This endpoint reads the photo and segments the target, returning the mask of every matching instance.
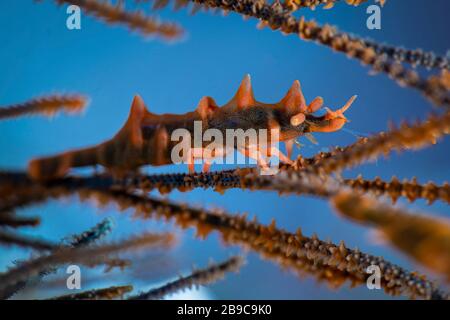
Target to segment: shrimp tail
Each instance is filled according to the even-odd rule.
[[[102,165],[110,169],[117,174],[131,170],[141,165],[140,155],[143,144],[143,139],[141,131],[141,123],[145,115],[149,114],[141,97],[135,95],[131,109],[130,114],[125,124],[119,132],[111,139],[103,143],[90,147],[66,152],[53,156],[34,159],[29,163],[28,171],[30,177],[36,180],[49,180],[62,177],[72,168],[88,166]],[[137,159],[135,163],[130,159]]]
[[[76,150],[69,151],[61,154],[31,160],[28,167],[28,172],[30,177],[36,180],[48,180],[64,176],[68,172],[70,168],[88,166],[95,166],[98,162],[98,146]]]

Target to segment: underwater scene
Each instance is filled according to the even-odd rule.
[[[0,8],[0,298],[15,300],[153,300],[157,299],[216,300],[270,299],[275,300],[448,300],[450,296],[450,164],[450,75],[449,0],[440,0],[41,0],[2,1]]]

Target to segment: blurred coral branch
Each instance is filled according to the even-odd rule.
[[[363,197],[349,193],[341,193],[333,199],[333,204],[342,215],[355,221],[362,224],[375,226],[378,231],[398,248],[405,253],[426,266],[445,275],[450,282],[450,220],[443,218],[434,218],[430,216],[412,214],[403,209],[395,208],[378,202],[368,197]]]
[[[316,172],[328,174],[337,171],[354,166],[366,161],[374,159],[383,154],[386,155],[394,150],[415,149],[419,149],[431,144],[435,144],[437,140],[450,132],[450,111],[438,116],[434,115],[423,121],[412,125],[404,123],[398,128],[393,128],[387,132],[381,132],[368,138],[362,139],[352,145],[340,149],[333,152],[331,156],[325,157],[312,166],[311,170]]]
[[[203,238],[213,231],[217,231],[221,234],[224,241],[230,244],[237,244],[250,249],[283,266],[288,266],[298,272],[315,276],[321,280],[329,280],[333,286],[337,285],[336,278],[342,279],[337,283],[343,283],[348,280],[355,284],[364,284],[369,275],[366,270],[369,266],[374,264],[380,267],[382,274],[381,285],[388,294],[429,299],[446,299],[448,294],[443,292],[433,283],[426,279],[426,277],[415,272],[411,272],[388,262],[382,258],[363,253],[356,249],[349,249],[342,243],[338,245],[320,240],[315,235],[310,238],[303,235],[299,228],[295,234],[276,228],[274,220],[270,226],[261,225],[256,221],[256,217],[251,221],[247,220],[246,216],[231,215],[221,212],[202,209],[128,193],[123,191],[85,189],[79,192],[81,199],[96,199],[99,204],[117,203],[121,210],[132,208],[136,210],[135,217],[145,218],[174,219],[177,224],[183,228],[195,227],[199,237]]]
[[[121,2],[119,2],[115,6],[107,2],[95,0],[54,0],[59,4],[71,4],[79,6],[87,14],[92,15],[109,24],[126,24],[130,29],[138,31],[146,36],[155,35],[168,39],[174,39],[182,35],[182,29],[174,23],[161,22],[154,18],[146,16],[141,11],[129,12],[125,10]]]
[[[63,110],[68,113],[75,113],[80,112],[88,105],[88,100],[84,96],[76,95],[52,95],[35,99],[22,103],[14,105],[2,107],[0,109],[0,120],[32,114],[43,114],[47,116],[53,116],[57,111]]]
[[[397,199],[402,196],[406,198],[411,202],[421,198],[427,200],[428,204],[432,204],[436,200],[441,200],[450,205],[450,185],[446,183],[440,186],[433,183],[432,181],[425,184],[419,184],[416,179],[399,181],[396,177],[393,177],[390,182],[383,181],[378,177],[372,180],[366,180],[360,176],[356,179],[345,179],[345,184],[349,186],[353,189],[372,193],[377,196],[385,195],[391,198],[394,203]]]
[[[55,251],[48,255],[44,255],[34,259],[29,260],[6,272],[0,275],[0,296],[5,296],[5,291],[9,291],[10,288],[50,268],[68,263],[78,263],[93,266],[100,264],[108,260],[108,256],[115,253],[137,249],[145,247],[151,248],[158,247],[166,247],[172,245],[174,241],[173,235],[169,234],[146,234],[116,243],[78,248],[63,248]]]
[[[17,228],[27,226],[35,227],[40,224],[40,218],[36,217],[25,217],[17,216],[16,214],[6,211],[2,211],[0,208],[0,227],[6,227]]]
[[[129,285],[124,286],[114,286],[106,288],[98,289],[91,290],[72,294],[55,297],[51,298],[51,300],[111,300],[117,298],[122,298],[125,294],[130,292],[133,290],[133,286]]]
[[[161,299],[170,294],[172,294],[184,289],[189,289],[195,286],[210,284],[215,282],[225,277],[225,274],[229,272],[237,272],[244,262],[243,257],[235,256],[219,264],[213,264],[207,268],[193,271],[190,275],[183,277],[159,287],[128,298],[130,300],[152,300]]]
[[[81,247],[92,244],[107,235],[111,231],[112,223],[110,219],[105,219],[88,230],[82,233],[77,235],[73,235],[67,239],[63,239],[61,244],[54,246],[50,249],[54,251],[60,249],[67,249]],[[3,289],[0,295],[0,299],[5,299],[9,298],[20,290],[24,288],[32,282],[36,283],[40,280],[45,276],[54,272],[55,268],[50,267],[40,271],[38,277],[29,278],[18,282],[10,286]],[[14,263],[20,265],[26,262],[21,261]]]
[[[40,239],[30,237],[6,231],[0,229],[0,245],[4,244],[7,245],[16,245],[21,247],[34,249],[37,250],[51,250],[56,248],[56,245],[48,241]]]
[[[119,242],[101,245],[95,243],[110,232],[113,226],[112,220],[106,219],[81,234],[70,236],[57,243],[13,232],[7,228],[39,225],[39,217],[18,217],[15,211],[24,207],[77,194],[80,200],[95,200],[100,207],[115,203],[122,210],[133,209],[135,218],[173,220],[181,228],[195,227],[199,239],[217,231],[226,244],[240,246],[293,271],[302,276],[309,275],[336,288],[349,281],[352,285],[365,285],[370,277],[369,267],[377,266],[380,270],[381,286],[387,294],[426,299],[449,299],[449,294],[423,275],[409,271],[386,260],[348,247],[342,241],[338,244],[320,240],[317,235],[304,236],[300,228],[294,233],[276,227],[275,219],[270,225],[260,224],[255,217],[251,222],[246,215],[234,215],[218,210],[210,210],[146,196],[148,192],[157,188],[162,194],[173,190],[188,191],[194,188],[213,188],[220,193],[229,188],[276,191],[280,194],[305,194],[329,200],[343,217],[374,228],[394,246],[420,263],[450,280],[450,223],[448,219],[416,214],[381,202],[369,196],[389,196],[394,203],[401,196],[409,200],[424,199],[430,204],[439,199],[450,204],[450,188],[448,184],[419,184],[415,178],[401,182],[395,176],[391,181],[346,178],[340,177],[340,171],[393,152],[420,148],[433,144],[450,132],[450,112],[446,110],[421,122],[406,124],[359,140],[353,144],[326,152],[321,152],[310,158],[298,157],[292,164],[286,156],[277,175],[261,175],[256,167],[205,173],[144,175],[128,171],[146,164],[167,164],[163,161],[145,162],[147,151],[130,148],[129,139],[140,144],[143,127],[136,121],[146,111],[142,100],[137,99],[121,140],[104,145],[101,155],[107,161],[99,162],[96,147],[77,153],[77,166],[113,163],[116,158],[123,158],[120,175],[65,176],[75,152],[48,158],[43,163],[50,173],[41,175],[39,162],[33,161],[29,172],[0,172],[0,244],[17,246],[40,251],[27,260],[15,262],[13,267],[0,274],[0,298],[7,299],[23,288],[38,282],[64,264],[75,263],[93,267],[104,264],[107,271],[116,267],[123,269],[131,262],[112,255],[145,247],[164,248],[173,245],[175,237],[170,233],[148,233]],[[192,11],[211,9],[236,12],[244,17],[254,17],[260,21],[259,27],[266,27],[321,44],[371,67],[372,71],[386,74],[400,85],[417,90],[436,105],[450,106],[450,85],[449,58],[429,52],[401,48],[354,36],[328,24],[323,25],[294,16],[296,10],[303,8],[331,8],[339,0],[291,0],[267,2],[263,0],[173,0],[176,9],[192,4]],[[122,24],[145,35],[153,35],[172,40],[182,35],[182,29],[173,23],[160,22],[139,11],[127,11],[121,0],[115,5],[107,1],[87,0],[54,0],[58,5],[69,4],[77,5],[86,13],[109,24]],[[213,282],[223,277],[226,272],[239,270],[244,259],[236,256],[222,263],[213,265],[149,291],[133,295],[128,299],[158,299],[182,289]],[[36,113],[51,115],[59,111],[79,112],[87,105],[87,98],[80,96],[53,95],[0,109],[0,120]],[[122,298],[134,288],[130,285],[91,290],[53,298],[61,300]],[[290,118],[290,125],[296,126],[304,122],[324,122],[339,119],[343,125],[346,119],[342,113],[329,111],[323,116],[306,118],[303,111]],[[236,95],[240,102],[235,105],[242,108],[256,105],[248,77]],[[313,110],[321,107],[323,100],[318,96],[308,107],[301,92],[292,99],[293,106]],[[425,78],[405,64],[434,68],[441,72]],[[171,0],[153,0],[153,9],[164,8]],[[209,103],[199,114],[206,116],[217,105]],[[347,4],[357,6],[368,0],[344,0]],[[148,130],[159,127],[159,121],[145,123]],[[162,146],[157,135],[155,149]],[[334,128],[329,122],[322,129]],[[308,135],[312,130],[305,130],[301,132]],[[292,88],[300,88],[298,81]]]

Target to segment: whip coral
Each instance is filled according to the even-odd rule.
[[[30,248],[38,250],[51,250],[57,247],[55,245],[47,241],[39,239],[34,239],[29,237],[18,235],[14,233],[9,232],[0,230],[0,244],[18,245],[18,246]]]
[[[450,185],[446,183],[440,186],[430,182],[423,184],[419,184],[416,178],[409,180],[406,179],[402,181],[394,177],[388,182],[382,180],[378,177],[372,180],[363,179],[360,175],[357,179],[345,179],[345,184],[349,186],[353,189],[357,189],[361,191],[373,193],[376,195],[385,195],[391,198],[394,203],[397,199],[402,196],[406,198],[411,202],[415,201],[417,199],[426,199],[429,205],[438,199],[450,204]]]
[[[61,110],[63,110],[69,113],[75,113],[80,112],[87,106],[87,98],[79,95],[52,95],[50,96],[42,97],[18,104],[10,106],[5,106],[0,108],[0,120],[17,117],[30,114],[43,114],[47,116],[50,116]]]
[[[5,227],[17,228],[25,226],[28,226],[35,227],[40,224],[40,219],[37,217],[23,217],[17,216],[17,215],[10,212],[2,212],[0,209],[0,226]]]
[[[62,244],[51,244],[43,243],[49,247],[44,249],[55,251],[54,250],[65,248],[73,248],[82,247],[93,243],[105,236],[111,231],[111,219],[105,219],[90,229],[80,234],[73,235],[69,238],[63,239]],[[50,266],[40,271],[37,279],[31,277],[27,279],[18,282],[6,288],[1,291],[0,298],[5,299],[10,297],[15,294],[20,290],[26,287],[30,283],[32,278],[36,283],[36,280],[39,280],[50,273],[54,272],[54,268]],[[110,260],[107,261],[109,265]],[[20,260],[18,263],[21,264]]]
[[[361,38],[351,34],[342,32],[338,32],[336,28],[332,28],[338,33],[356,44],[358,43],[363,44],[365,48],[372,50],[378,57],[386,57],[396,62],[403,63],[408,63],[414,67],[418,66],[422,66],[429,69],[433,68],[445,70],[450,69],[450,62],[448,57],[444,56],[440,56],[430,51],[428,52],[421,49],[411,49],[379,43],[373,40]],[[271,5],[267,3],[267,6],[260,10],[270,12],[272,15],[284,15],[288,16],[290,12],[303,8],[310,8],[314,10],[317,6],[323,5],[323,9],[331,9],[338,0],[287,0],[285,1],[274,1]],[[175,9],[187,6],[189,2],[194,2],[194,5],[200,6],[221,8],[225,13],[229,10],[244,14],[246,16],[253,16],[246,11],[245,7],[256,3],[256,8],[261,7],[265,1],[261,1],[245,2],[241,0],[236,1],[236,4],[231,10],[227,2],[221,3],[217,1],[213,4],[202,1],[188,0],[175,0]],[[153,9],[160,9],[168,5],[172,1],[168,0],[146,0],[137,2],[154,2]],[[260,18],[260,27],[269,26],[276,28],[271,25],[270,19],[263,15],[254,17]],[[347,0],[348,5],[358,6],[368,1],[366,0]],[[253,8],[252,12],[256,15],[258,10]],[[379,0],[379,4],[384,5],[384,0]],[[239,8],[239,1],[242,1],[242,8]],[[328,29],[331,27],[325,24],[324,29]],[[387,68],[394,68],[394,66],[390,66]],[[411,73],[411,77],[416,76]],[[401,83],[404,80],[399,79]],[[439,99],[436,103],[440,103]],[[355,58],[360,58],[356,55]]]
[[[263,26],[266,25],[272,29],[281,31],[286,34],[297,34],[301,39],[313,41],[331,48],[348,56],[359,60],[364,64],[372,67],[374,71],[385,73],[401,85],[413,88],[419,91],[429,99],[438,105],[450,105],[450,99],[448,91],[436,86],[431,82],[421,78],[416,72],[404,68],[401,64],[388,60],[385,54],[379,55],[371,46],[367,46],[361,39],[353,38],[349,35],[339,31],[334,27],[327,25],[322,26],[313,21],[307,21],[302,17],[299,21],[288,12],[284,11],[280,8],[279,10],[262,0],[233,0],[229,1],[213,0],[191,0],[192,2],[214,8],[218,8],[236,12],[248,16],[254,17],[259,19]]]
[[[379,203],[372,199],[348,193],[341,193],[333,199],[333,203],[340,213],[349,218],[362,224],[374,225],[384,236],[403,252],[414,258],[418,261],[432,269],[445,275],[450,281],[450,219],[439,219],[424,215],[415,215],[401,209],[395,208]]]
[[[28,217],[20,210],[52,200],[86,200],[100,209],[115,203],[120,211],[128,210],[133,220],[161,220],[181,229],[193,228],[199,240],[215,235],[226,245],[254,253],[302,277],[307,276],[336,289],[344,285],[370,287],[373,267],[379,270],[374,278],[387,295],[423,299],[450,299],[446,284],[450,279],[450,223],[448,218],[438,218],[429,213],[417,214],[397,205],[385,203],[374,197],[390,198],[394,204],[401,196],[411,202],[422,198],[430,205],[439,200],[439,206],[450,204],[450,188],[448,183],[419,183],[417,178],[387,180],[348,176],[347,169],[395,151],[416,150],[436,143],[450,132],[450,57],[438,55],[431,51],[413,50],[383,43],[353,35],[328,24],[320,24],[300,16],[305,9],[331,8],[336,4],[361,5],[368,0],[170,0],[135,0],[135,6],[152,2],[151,10],[163,8],[173,2],[175,9],[188,6],[194,14],[197,10],[230,12],[259,20],[258,28],[266,27],[325,46],[369,67],[372,73],[382,73],[410,91],[416,91],[441,108],[424,120],[402,124],[357,140],[352,144],[322,150],[311,157],[291,158],[294,145],[300,146],[297,138],[303,136],[314,142],[311,132],[336,133],[348,123],[347,111],[356,98],[353,92],[344,92],[349,99],[343,106],[332,110],[324,106],[324,99],[319,96],[307,102],[299,81],[295,81],[281,99],[273,103],[264,103],[255,99],[249,75],[245,76],[234,96],[220,108],[212,97],[204,96],[195,107],[182,114],[153,114],[137,94],[133,100],[129,116],[122,128],[110,140],[84,149],[70,149],[55,156],[32,158],[27,169],[0,172],[0,247],[27,249],[32,255],[14,261],[0,273],[0,299],[26,296],[29,292],[19,292],[41,282],[67,264],[79,264],[89,268],[104,267],[104,272],[133,272],[125,284],[73,293],[65,290],[51,299],[64,300],[125,299],[136,300],[159,299],[177,291],[213,282],[242,267],[245,260],[239,255],[157,286],[147,274],[150,268],[166,269],[161,255],[175,243],[175,232],[155,233],[139,232],[130,238],[116,242],[98,242],[112,231],[114,224],[109,217],[88,230],[53,242],[49,234],[28,236],[23,228],[40,226],[41,216]],[[372,228],[384,242],[438,276],[434,281],[409,267],[407,261],[404,268],[385,259],[348,246],[343,242],[322,241],[316,233],[306,236],[293,220],[285,230],[277,226],[275,218],[270,224],[263,224],[245,214],[231,214],[223,210],[196,207],[162,198],[150,197],[148,193],[157,189],[162,195],[175,190],[186,192],[196,188],[210,188],[222,194],[230,188],[256,191],[273,192],[283,195],[305,195],[329,202],[344,220]],[[225,63],[233,60],[233,68],[241,69],[240,61],[255,62],[260,54],[276,58],[264,41],[255,49],[228,60],[230,52],[246,52],[248,38],[236,40],[236,32],[230,33],[233,43],[220,42],[221,48],[212,42],[216,39],[208,34],[201,55],[191,55],[187,49],[167,58],[169,68],[163,69],[167,78],[172,69],[190,81],[208,81],[215,71],[230,67]],[[110,25],[122,25],[143,35],[172,40],[180,37],[184,32],[177,24],[162,22],[140,11],[128,11],[123,1],[77,0],[53,0],[58,5],[76,5],[87,14]],[[147,59],[156,67],[142,75],[139,70],[150,66],[144,62],[149,50],[161,51],[156,46],[140,47],[138,54],[128,55],[135,44],[120,42],[108,59],[118,73],[107,77],[124,85],[116,94],[136,90],[139,77],[151,77],[158,81],[159,60]],[[35,114],[52,115],[60,111],[70,113],[83,111],[88,99],[79,95],[52,95],[0,108],[0,120]],[[314,70],[302,76],[314,77],[330,95],[341,93],[340,86],[323,81],[317,54],[292,53],[285,56],[291,65],[286,69],[295,73],[298,61],[313,64]],[[367,99],[365,89],[355,86],[366,102],[381,107],[360,118],[371,121],[373,116],[389,116],[392,109],[397,103],[395,92],[371,90],[390,103]],[[210,166],[237,150],[255,166],[210,172]],[[140,171],[144,166],[163,166],[186,163],[190,173],[151,174]],[[151,249],[144,263],[119,255],[142,248]],[[301,219],[317,218],[308,203],[296,203],[293,210],[306,213]],[[116,106],[113,102],[94,122],[103,124]],[[290,75],[266,72],[263,79],[282,80]],[[133,90],[121,77],[122,68],[133,77]],[[99,78],[102,69],[95,68],[89,73],[91,83]],[[175,81],[168,92],[173,95],[189,90],[184,87],[179,91]],[[47,74],[44,78],[61,86],[61,78]],[[197,159],[203,160],[203,172],[194,172]],[[316,219],[316,226],[329,230],[327,221]],[[136,286],[135,279],[148,283],[151,290]],[[171,256],[175,261],[186,255],[183,250]],[[88,58],[85,48],[92,48],[84,42],[82,59]],[[65,59],[67,51],[55,52],[55,56]],[[280,141],[285,143],[286,155],[277,146]],[[103,91],[94,85],[93,94],[102,95]],[[248,204],[256,209],[265,204],[254,202]],[[264,174],[270,163],[275,172]],[[228,84],[227,71],[219,75]],[[171,108],[171,100],[167,99],[162,106]],[[185,65],[198,76],[191,78]],[[344,77],[348,85],[357,78]],[[95,49],[103,45],[95,37]],[[101,165],[105,170],[97,173],[96,165]],[[443,170],[436,161],[431,167]],[[273,290],[265,290],[267,295],[275,296]],[[106,101],[119,98],[108,94]],[[51,228],[64,231],[60,224]],[[411,175],[421,178],[422,171]],[[352,135],[361,135],[345,128]],[[97,66],[94,60],[88,66]],[[384,0],[374,2],[384,5]],[[241,289],[248,285],[239,283]]]
[[[378,265],[382,271],[383,277],[381,283],[383,288],[388,294],[430,299],[446,299],[448,296],[422,275],[409,272],[402,268],[388,262],[382,258],[363,253],[356,249],[347,248],[342,242],[338,245],[320,240],[314,235],[310,238],[303,235],[299,228],[296,233],[290,233],[276,228],[274,222],[268,226],[261,225],[254,218],[251,222],[244,216],[229,215],[222,212],[214,212],[147,197],[136,195],[121,191],[86,189],[78,191],[81,199],[96,199],[101,203],[116,202],[121,210],[135,208],[135,217],[174,219],[177,224],[183,228],[195,227],[199,237],[206,237],[211,231],[218,231],[226,243],[233,244],[238,244],[259,253],[266,258],[288,267],[299,273],[313,275],[319,280],[330,281],[333,286],[348,280],[355,284],[364,284],[368,276],[366,269],[371,265]]]
[[[374,159],[383,154],[387,154],[393,150],[416,149],[422,148],[431,144],[435,144],[438,139],[450,132],[450,111],[438,116],[434,115],[423,121],[413,125],[403,124],[398,128],[393,128],[389,131],[379,133],[368,138],[364,138],[354,144],[333,153],[333,155],[325,158],[312,166],[310,170],[323,173],[329,173],[341,170],[358,164],[365,161]]]
[[[114,286],[106,288],[101,289],[97,289],[66,295],[51,298],[51,300],[109,300],[122,297],[127,293],[131,292],[133,290],[132,286],[126,285],[128,286]]]
[[[104,21],[109,24],[126,24],[130,29],[139,31],[144,35],[157,35],[168,39],[172,39],[178,37],[182,34],[182,30],[176,24],[170,23],[160,22],[153,18],[145,16],[142,12],[131,12],[125,11],[120,1],[118,5],[114,6],[106,2],[102,2],[95,0],[54,0],[59,4],[63,4],[63,3],[76,5],[85,10],[86,13],[94,16]]]
[[[237,272],[244,262],[243,258],[235,256],[219,264],[214,264],[204,269],[195,270],[189,275],[168,283],[162,286],[127,298],[130,300],[154,300],[163,298],[168,295],[187,288],[188,289],[194,286],[204,285],[206,284],[213,283],[224,277],[227,272]]]
[[[145,247],[166,246],[172,244],[174,239],[172,235],[168,234],[146,234],[138,237],[132,238],[118,243],[108,244],[100,246],[93,246],[85,248],[66,248],[57,250],[51,254],[42,256],[25,262],[3,274],[0,274],[0,296],[4,296],[5,291],[11,287],[26,280],[31,277],[38,275],[48,268],[67,263],[81,263],[89,265],[101,264],[107,257],[107,255],[123,251]]]

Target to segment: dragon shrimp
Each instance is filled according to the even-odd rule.
[[[332,132],[340,130],[347,121],[344,113],[356,99],[355,95],[340,109],[333,111],[325,107],[325,114],[318,116],[312,114],[322,108],[324,100],[319,96],[307,104],[301,89],[300,81],[296,80],[283,98],[278,103],[268,104],[255,100],[249,75],[246,75],[233,98],[220,108],[212,97],[206,96],[201,99],[195,111],[188,112],[184,114],[156,114],[149,112],[140,96],[134,96],[129,116],[125,124],[112,139],[91,147],[66,152],[53,156],[34,159],[29,163],[29,173],[32,178],[42,180],[52,179],[64,176],[71,168],[102,165],[114,174],[125,174],[145,165],[159,166],[173,164],[172,150],[178,142],[172,140],[171,136],[180,127],[190,134],[190,147],[194,144],[193,139],[196,121],[201,121],[201,130],[214,129],[224,133],[227,129],[258,130],[264,129],[277,132],[278,140],[286,143],[286,155],[273,145],[272,140],[267,143],[234,144],[234,149],[248,157],[256,159],[261,167],[266,165],[263,155],[276,154],[282,162],[293,163],[290,159],[295,139],[313,132]],[[199,147],[194,147],[188,152],[181,155],[188,165],[190,171],[194,171],[194,160],[201,158],[204,162],[203,170],[208,172],[212,160],[216,157],[226,155],[227,149],[216,149],[206,155],[206,141]]]

